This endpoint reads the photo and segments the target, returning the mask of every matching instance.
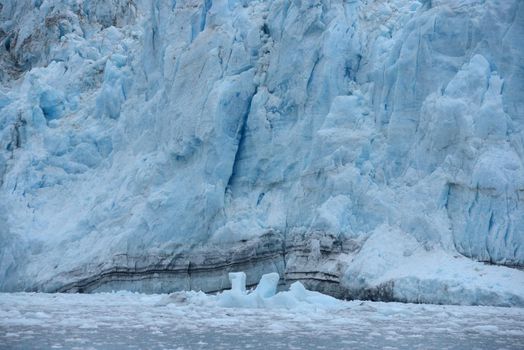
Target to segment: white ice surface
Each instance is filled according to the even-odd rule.
[[[282,291],[277,293],[277,287],[280,277],[277,273],[266,274],[262,276],[257,286],[254,290],[246,292],[245,283],[245,275],[243,272],[229,273],[229,278],[232,284],[232,288],[217,294],[216,296],[209,296],[202,293],[190,294],[189,301],[195,300],[199,303],[203,303],[222,307],[237,308],[254,308],[271,309],[275,308],[292,309],[301,309],[308,310],[312,308],[331,309],[329,308],[337,309],[342,307],[342,302],[332,297],[313,291],[308,290],[299,282],[292,283],[288,291]],[[174,293],[163,299],[158,304],[163,305],[179,301],[183,298],[187,298],[188,293]]]
[[[364,302],[358,301],[342,302],[335,308],[324,308],[322,303],[312,303],[306,308],[222,308],[214,302],[214,296],[208,296],[195,292],[181,292],[167,304],[161,303],[167,295],[148,295],[119,292],[95,294],[42,294],[28,293],[0,294],[0,347],[13,349],[42,348],[114,348],[187,349],[236,349],[255,348],[321,349],[328,347],[370,349],[457,349],[464,348],[491,349],[495,348],[520,349],[524,341],[524,309],[510,308],[457,306]]]
[[[428,303],[515,306],[524,306],[523,290],[524,286],[524,272],[515,269],[504,267],[480,264],[464,257],[459,254],[453,254],[440,249],[429,249],[422,246],[411,236],[399,230],[382,227],[368,239],[359,253],[353,260],[346,272],[345,284],[349,289],[356,290],[364,288],[390,287],[395,299],[405,301]]]

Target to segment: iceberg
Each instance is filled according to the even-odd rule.
[[[217,295],[217,305],[224,307],[234,307],[239,308],[243,307],[254,308],[280,308],[295,309],[299,308],[309,310],[313,308],[333,309],[342,308],[344,304],[339,300],[321,293],[307,290],[301,282],[297,281],[291,284],[288,291],[284,291],[276,292],[280,277],[277,273],[263,274],[258,285],[251,293],[245,293],[245,286],[233,283],[240,280],[231,278],[236,276],[229,275],[232,287],[231,290],[227,290]],[[242,272],[243,276],[246,275]]]
[[[306,310],[308,311],[320,309],[325,310],[332,310],[341,309],[346,306],[343,301],[337,299],[327,295],[314,291],[307,290],[301,282],[297,281],[291,284],[288,291],[276,291],[280,281],[280,277],[278,273],[271,273],[262,275],[258,284],[254,290],[247,291],[245,286],[246,276],[245,272],[236,272],[234,273],[229,273],[229,280],[231,285],[231,289],[223,291],[215,295],[211,295],[200,292],[176,292],[163,297],[154,304],[158,306],[163,306],[171,304],[182,305],[204,305],[208,307],[235,308],[240,308],[283,309]]]
[[[307,288],[341,298],[363,298],[388,301],[524,306],[524,68],[524,8],[519,0],[392,0],[370,1],[146,0],[45,0],[10,0],[0,4],[0,291],[97,292],[121,289],[152,293],[168,293],[185,290],[221,291],[228,287],[227,272],[245,270],[245,285],[252,286],[265,274],[278,273],[288,285],[299,280]],[[242,295],[243,278],[236,274],[234,294]],[[272,294],[271,278],[261,295]],[[297,284],[291,291],[302,295]]]

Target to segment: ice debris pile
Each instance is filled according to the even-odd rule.
[[[426,305],[354,301],[340,302],[340,309],[323,308],[322,304],[307,304],[300,308],[223,308],[196,292],[177,292],[166,301],[165,295],[132,293],[121,291],[113,293],[73,294],[28,293],[0,293],[0,341],[3,349],[56,348],[66,343],[70,348],[85,348],[87,343],[92,347],[104,349],[119,346],[127,348],[212,348],[216,350],[253,349],[359,349],[395,347],[410,349],[439,350],[443,348],[466,349],[494,349],[521,350],[524,339],[524,309],[514,308]]]
[[[207,295],[201,292],[193,293],[174,293],[167,296],[158,301],[156,305],[166,305],[172,303],[189,303],[210,305],[231,308],[266,308],[273,309],[277,308],[292,309],[306,309],[310,310],[319,308],[324,309],[335,309],[344,307],[343,301],[334,298],[314,291],[307,290],[302,283],[298,282],[292,283],[288,291],[277,292],[280,277],[278,273],[271,273],[263,275],[255,289],[251,291],[246,291],[246,274],[243,272],[234,272],[228,274],[232,289],[221,292],[216,295]]]
[[[521,0],[365,0],[343,1],[317,0],[177,0],[3,0],[0,7],[0,290],[89,291],[120,289],[163,292],[185,289],[220,290],[228,266],[248,271],[251,279],[273,270],[332,295],[383,300],[524,305],[523,272],[515,269],[524,266],[524,10]]]

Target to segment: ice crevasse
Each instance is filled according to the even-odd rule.
[[[353,0],[349,1],[151,0],[2,0],[0,12],[0,290],[76,291],[85,292],[123,289],[160,293],[191,289],[210,292],[228,289],[226,272],[244,270],[251,286],[265,273],[279,272],[283,286],[299,280],[308,288],[340,297],[418,302],[524,306],[524,2],[517,0]]]

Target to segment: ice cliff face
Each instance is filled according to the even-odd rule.
[[[227,288],[224,271],[247,270],[250,285],[264,272],[279,271],[287,282],[300,279],[309,286],[338,296],[411,301],[524,305],[524,274],[517,270],[483,263],[524,267],[524,2],[517,0],[343,1],[123,0],[1,0],[0,11],[0,289],[4,290],[88,291],[124,288],[154,292],[191,288],[209,291]]]

